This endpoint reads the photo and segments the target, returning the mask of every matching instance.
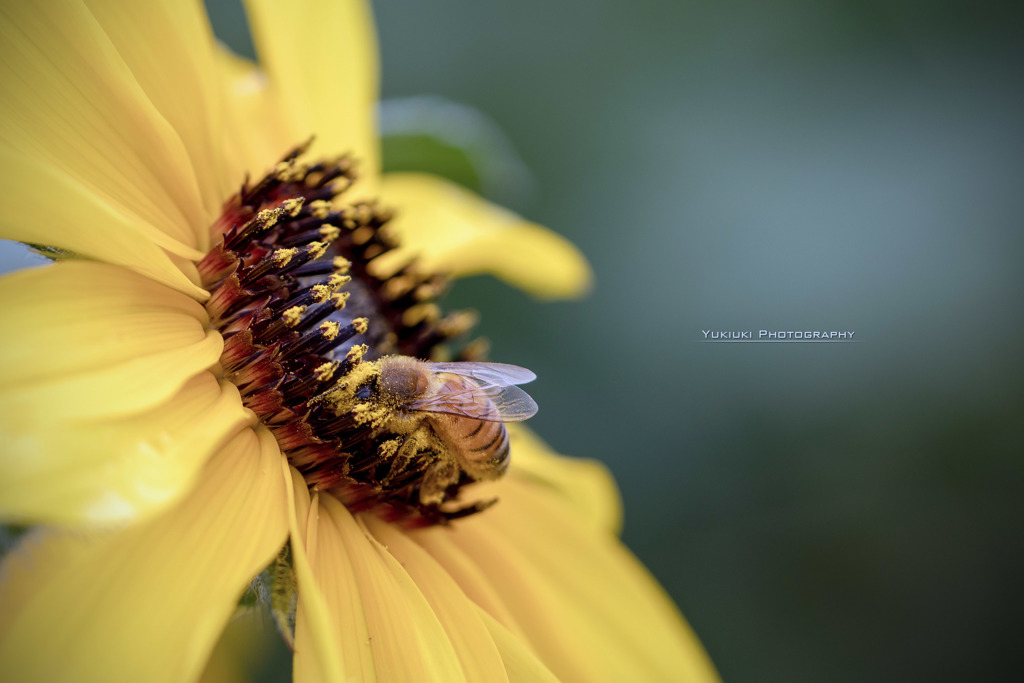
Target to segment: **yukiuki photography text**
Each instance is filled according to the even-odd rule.
[[[758,330],[756,334],[752,331],[735,331],[705,330],[701,329],[702,339],[694,340],[701,342],[713,342],[734,343],[738,342],[755,343],[846,343],[860,341],[854,338],[856,331],[848,330]]]

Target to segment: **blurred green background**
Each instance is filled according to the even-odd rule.
[[[1024,511],[1021,258],[1024,253],[1024,93],[1021,13],[1013,3],[833,0],[694,2],[472,2],[380,0],[374,3],[380,36],[384,98],[438,95],[483,115],[420,100],[385,107],[385,129],[406,134],[386,145],[388,168],[444,171],[574,240],[594,265],[597,287],[586,301],[541,305],[489,278],[462,281],[448,303],[482,310],[481,332],[493,340],[492,358],[533,368],[541,378],[529,388],[543,409],[531,425],[560,452],[604,460],[619,480],[626,508],[625,540],[673,595],[729,682],[1005,680],[1019,670],[1021,527]],[[702,329],[765,329],[855,329],[858,345],[698,344]],[[247,49],[237,3],[216,4],[217,29],[238,49]],[[409,137],[418,128],[446,142],[432,149]],[[513,155],[487,122],[502,130],[519,156]]]
[[[621,486],[626,511],[624,539],[672,594],[728,681],[993,681],[1019,677],[1021,528],[1024,513],[1022,319],[1024,235],[1024,93],[1021,6],[994,2],[819,0],[684,2],[473,2],[377,0],[384,93],[387,167],[443,172],[571,238],[594,264],[597,286],[583,302],[540,304],[493,280],[475,277],[458,284],[447,305],[480,309],[494,359],[531,367],[541,378],[529,388],[542,407],[532,426],[559,451],[607,462]],[[855,329],[858,344],[701,344],[701,330]],[[251,51],[238,0],[216,0],[210,4],[217,32],[238,51]]]
[[[625,540],[673,595],[728,682],[994,680],[1019,676],[1021,523],[1024,518],[1024,401],[1021,342],[1024,325],[1024,87],[1019,3],[826,0],[699,2],[418,2],[375,1],[382,53],[384,97],[436,94],[479,109],[505,131],[534,177],[533,192],[500,199],[574,240],[595,266],[598,286],[585,302],[542,305],[482,277],[457,287],[452,304],[478,306],[496,359],[529,366],[541,377],[530,389],[543,408],[532,425],[561,452],[603,459],[619,480],[626,509]],[[703,329],[763,329],[856,329],[859,345],[718,345],[695,343]]]

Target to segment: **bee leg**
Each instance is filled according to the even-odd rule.
[[[391,455],[391,468],[381,484],[387,486],[413,463],[420,452],[424,449],[428,442],[424,428],[422,426],[409,434]]]
[[[442,458],[429,467],[423,479],[419,494],[421,505],[437,505],[444,501],[446,489],[459,481],[460,470],[452,460],[447,458]]]

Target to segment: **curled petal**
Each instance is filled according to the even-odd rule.
[[[489,203],[457,185],[433,176],[413,173],[396,173],[384,176],[381,189],[381,200],[396,211],[392,225],[401,241],[401,249],[382,257],[377,267],[385,271],[396,268],[415,254],[425,268],[450,272],[458,276],[489,273],[540,298],[568,298],[580,296],[590,288],[592,277],[587,261],[572,244],[560,236],[513,213]]]
[[[0,180],[8,190],[3,211],[0,215],[0,238],[64,249],[78,255],[121,266],[188,295],[198,301],[206,300],[208,294],[186,275],[173,259],[171,255],[199,258],[201,253],[172,238],[160,234],[144,221],[120,208],[68,173],[27,153],[6,149],[0,146]]]

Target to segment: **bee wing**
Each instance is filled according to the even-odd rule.
[[[538,405],[525,391],[515,386],[506,386],[501,388],[496,396],[488,391],[489,396],[497,409],[501,422],[519,422],[534,416],[538,411]],[[496,388],[491,385],[484,389]]]
[[[436,372],[445,372],[460,375],[474,380],[483,385],[488,384],[500,386],[516,385],[528,383],[536,379],[536,375],[531,371],[522,367],[509,364],[485,362],[457,362],[441,363],[427,362],[428,368]]]
[[[448,414],[495,422],[516,422],[525,420],[535,415],[538,409],[537,403],[524,391],[514,386],[499,387],[494,385],[484,385],[457,392],[447,392],[443,394],[413,400],[406,405],[406,409],[415,411]]]
[[[432,371],[459,375],[472,379],[475,385],[459,391],[449,391],[413,400],[406,405],[407,410],[448,414],[495,422],[516,422],[526,420],[537,413],[538,407],[535,401],[523,390],[509,383],[509,372],[504,368],[511,368],[517,371],[516,378],[534,377],[533,373],[517,366],[505,366],[501,364],[481,363],[428,363]],[[467,368],[463,366],[482,366],[499,366],[496,370],[489,367],[484,374],[500,380],[501,384],[480,377],[479,368]],[[477,374],[470,374],[469,370]]]

